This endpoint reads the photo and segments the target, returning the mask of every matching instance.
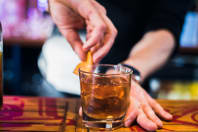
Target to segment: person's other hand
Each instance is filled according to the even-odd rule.
[[[93,53],[93,59],[94,63],[98,63],[108,52],[112,46],[112,45],[117,34],[117,31],[110,19],[106,16],[106,12],[105,8],[94,0],[50,0],[49,3],[50,11],[52,18],[58,27],[63,36],[67,39],[75,52],[77,53],[81,60],[85,60],[87,51],[91,50]],[[87,41],[84,45],[80,38],[78,34],[78,30],[83,29],[86,28],[87,33],[86,36]]]
[[[146,92],[137,82],[133,81],[132,81],[130,97],[130,105],[127,112],[125,122],[125,126],[128,127],[132,124],[135,119],[140,126],[149,131],[153,131],[157,129],[157,128],[161,128],[163,124],[162,123],[158,116],[166,120],[170,120],[172,119],[172,115],[165,111],[154,99],[149,96]]]

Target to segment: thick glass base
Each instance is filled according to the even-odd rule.
[[[109,131],[114,130],[123,126],[123,122],[124,116],[120,118],[116,119],[104,119],[106,120],[95,119],[88,117],[84,112],[83,114],[83,118],[82,122],[85,128],[86,127],[90,129],[99,130],[105,130]]]

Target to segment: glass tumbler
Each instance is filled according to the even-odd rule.
[[[81,90],[81,94],[82,116],[82,121],[84,126],[89,128],[103,130],[112,130],[117,128],[123,125],[123,120],[124,118],[130,102],[129,96],[130,96],[131,79],[132,73],[131,69],[128,68],[121,65],[97,64],[99,65],[88,66],[82,67],[79,69],[79,73]]]

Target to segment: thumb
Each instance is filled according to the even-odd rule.
[[[82,49],[83,43],[77,31],[73,29],[65,29],[67,30],[62,29],[60,30],[63,35],[68,41],[74,51],[79,57],[83,62],[86,58],[86,54],[83,49],[83,47]]]

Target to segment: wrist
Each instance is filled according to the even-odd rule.
[[[128,68],[132,70],[132,79],[137,82],[140,83],[142,82],[141,74],[140,71],[131,65],[125,63],[121,63],[121,65]]]
[[[141,76],[141,82],[145,81],[144,80],[148,75],[149,74],[147,65],[145,66],[144,60],[143,62],[141,57],[129,57],[129,58],[121,63],[126,64],[127,64],[134,67],[135,68],[140,72]]]

